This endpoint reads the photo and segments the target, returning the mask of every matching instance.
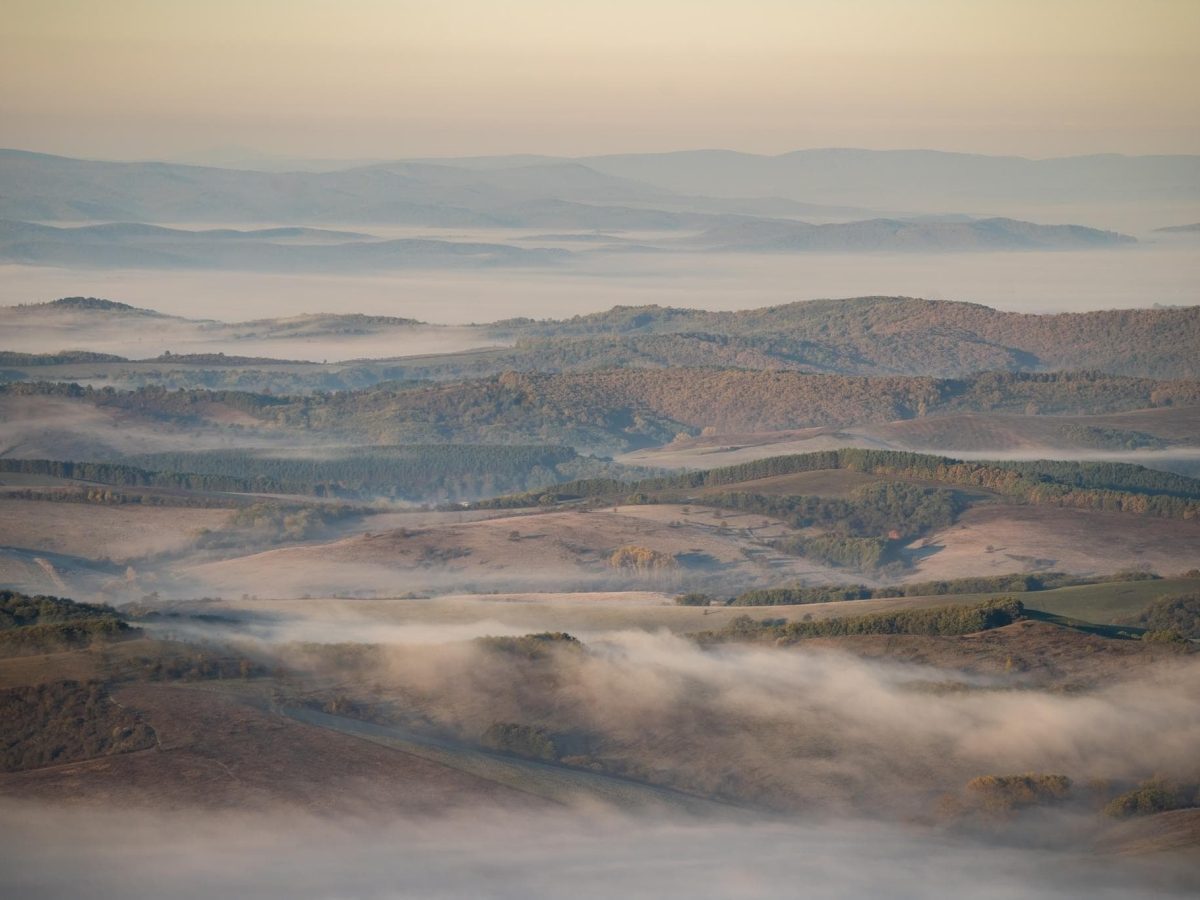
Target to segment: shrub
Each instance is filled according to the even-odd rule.
[[[547,760],[557,759],[557,751],[553,742],[543,731],[532,726],[515,723],[496,722],[487,728],[481,739],[483,746],[493,750],[518,756]]]
[[[1181,785],[1160,779],[1143,782],[1137,789],[1118,795],[1104,809],[1107,815],[1117,818],[1124,818],[1153,814],[1197,805],[1198,798],[1194,789],[1190,790]]]
[[[1066,801],[1071,795],[1071,780],[1064,775],[1040,774],[1031,772],[1021,775],[984,775],[971,780],[967,785],[967,794],[972,804],[986,813],[1007,813],[1029,806]]]
[[[520,656],[531,660],[545,657],[557,646],[577,649],[583,646],[576,638],[565,632],[543,632],[516,636],[485,636],[476,639],[475,643],[486,650]]]
[[[139,637],[142,633],[141,629],[131,627],[127,622],[113,618],[102,618],[60,623],[27,626],[0,631],[0,657],[32,655],[86,647],[96,643],[105,643]]]
[[[639,546],[629,545],[616,550],[608,560],[610,566],[617,569],[628,570],[641,575],[652,575],[677,570],[680,566],[678,560],[671,554]]]

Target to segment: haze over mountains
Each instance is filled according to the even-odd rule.
[[[0,33],[0,897],[117,900],[1127,900],[1200,898],[1200,179],[1200,4],[1192,0],[803,0],[545,0],[120,2],[11,0]]]
[[[1022,206],[1027,210],[1193,204],[1200,198],[1200,158],[1096,156],[1041,161],[916,151],[817,150],[767,157],[719,150],[577,159],[512,157],[394,162],[322,172],[268,172],[159,163],[96,162],[15,151],[0,152],[0,218],[39,221],[76,221],[378,223],[457,227],[544,227],[662,229],[713,227],[728,215],[871,219],[873,210],[987,216]]]
[[[1193,158],[1177,157],[1160,166],[1139,157],[1074,158],[1043,163],[959,154],[820,151],[774,157],[709,152],[577,159],[526,157],[393,161],[346,168],[312,165],[320,171],[261,171],[152,162],[102,162],[0,150],[0,275],[12,303],[95,292],[185,314],[198,303],[226,318],[249,304],[270,303],[270,314],[323,311],[325,292],[336,292],[360,311],[421,319],[420,304],[433,302],[447,322],[480,322],[518,315],[549,316],[606,309],[616,304],[748,308],[826,297],[896,294],[970,300],[1009,310],[1053,311],[1191,303],[1190,278],[1197,264],[1189,234],[1154,230],[1195,220],[1199,180]],[[695,184],[678,184],[656,173],[676,170],[696,172]]]
[[[381,239],[361,234],[306,228],[187,230],[126,223],[63,228],[0,220],[0,263],[104,269],[214,269],[236,271],[364,273],[405,269],[487,266],[548,267],[582,254],[600,252],[613,254],[662,251],[756,253],[881,251],[926,252],[1092,249],[1136,244],[1133,237],[1076,226],[1042,226],[999,218],[974,222],[906,222],[882,219],[848,224],[810,225],[798,222],[755,220],[713,228],[687,239],[630,240],[603,234],[525,238],[522,245],[467,240]]]
[[[774,156],[723,150],[690,150],[662,153],[622,154],[568,158],[533,154],[487,157],[427,158],[416,162],[463,167],[480,171],[572,162],[606,174],[651,184],[683,194],[723,197],[778,197],[792,200],[882,207],[885,202],[906,208],[948,211],[946,204],[956,205],[953,211],[966,211],[987,203],[1023,202],[1036,206],[1073,202],[1082,203],[1185,198],[1194,202],[1200,197],[1200,161],[1193,155],[1132,157],[1114,154],[1042,159],[918,150],[883,151],[841,148],[798,150]],[[384,162],[380,160],[306,160],[272,156],[245,148],[232,147],[189,155],[176,161],[233,169],[271,171],[342,170]]]

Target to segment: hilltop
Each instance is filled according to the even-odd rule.
[[[363,341],[357,349],[391,357],[373,380],[443,380],[486,376],[505,372],[573,372],[615,367],[648,369],[713,367],[861,375],[921,375],[953,379],[981,371],[1039,372],[1086,369],[1139,377],[1186,378],[1200,375],[1194,347],[1200,344],[1200,306],[1039,315],[1007,312],[976,304],[905,297],[864,297],[851,299],[809,301],[731,312],[652,306],[625,307],[559,320],[510,319],[472,326],[435,326],[409,318],[345,313],[307,315],[233,323],[174,319],[181,327],[170,331],[172,351],[182,344],[191,352],[281,358],[266,345],[281,339],[343,334]],[[70,346],[117,353],[143,336],[133,317],[167,319],[163,314],[90,298],[70,298],[45,304],[0,308],[0,325],[6,328],[13,349],[54,352]],[[406,343],[369,340],[399,336],[398,329],[414,331],[419,327],[429,329],[411,352],[421,359],[404,359]],[[368,363],[367,353],[361,351],[354,361]],[[295,344],[288,347],[288,358],[295,358]]]
[[[239,424],[238,440],[281,438],[364,443],[459,442],[512,443],[558,443],[605,455],[708,433],[740,434],[928,419],[947,414],[970,412],[1077,415],[1200,405],[1200,379],[1165,381],[1111,376],[1093,372],[1042,374],[990,373],[960,380],[904,376],[870,377],[709,369],[662,370],[615,370],[562,374],[511,373],[475,380],[432,385],[392,385],[362,390],[294,396],[219,390],[169,390],[155,386],[126,393],[68,384],[16,383],[0,385],[0,405],[27,410],[6,431],[40,442],[47,431],[37,421],[36,407],[53,408],[55,430],[70,430],[70,420],[62,419],[63,406],[87,410],[88,434],[100,418],[125,423],[113,438],[130,437],[137,426],[158,434],[157,440],[178,441],[178,435]],[[1117,447],[1146,440],[1130,430],[1099,425],[1096,440]]]

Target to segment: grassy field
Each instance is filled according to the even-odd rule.
[[[229,517],[230,510],[127,506],[106,506],[83,503],[59,503],[4,499],[0,496],[0,545],[44,553],[68,554],[89,559],[107,558],[121,560],[191,547],[196,530],[220,528]]]
[[[771,432],[708,435],[679,441],[662,447],[633,451],[617,458],[625,463],[673,468],[710,468],[791,453],[801,453],[843,447],[908,450],[935,453],[993,453],[998,457],[1013,454],[1055,457],[1104,453],[1097,447],[1080,445],[1073,430],[1083,426],[1144,433],[1178,446],[1195,446],[1200,428],[1200,407],[1167,407],[1118,413],[1076,416],[1032,416],[998,413],[976,413],[956,414],[853,427],[830,427]],[[1136,461],[1137,453],[1128,453],[1129,461]]]
[[[979,602],[995,596],[996,592],[850,601],[820,604],[762,607],[686,607],[675,605],[670,594],[647,592],[595,592],[542,594],[530,592],[493,595],[461,595],[424,599],[345,600],[341,599],[229,601],[205,605],[204,610],[252,615],[276,636],[305,640],[329,641],[434,642],[468,639],[479,635],[550,630],[570,632],[584,638],[622,629],[665,630],[677,633],[719,629],[737,616],[791,620],[829,618],[911,608]],[[1101,584],[1018,594],[1029,609],[1105,626],[1115,618],[1137,613],[1158,596],[1200,590],[1200,579],[1171,578],[1154,581]]]
[[[1064,588],[1029,595],[1027,605],[1051,614],[1101,624],[1111,623],[1114,619],[1123,618],[1137,613],[1160,596],[1185,594],[1200,591],[1200,578],[1168,578],[1163,580],[1103,584]]]

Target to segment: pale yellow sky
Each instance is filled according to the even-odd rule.
[[[191,0],[0,0],[0,145],[68,154],[128,158],[171,155],[233,143],[296,156],[386,157],[532,152],[572,155],[714,147],[771,153],[816,146],[915,147],[1041,156],[1097,152],[1200,153],[1200,0],[607,0],[600,2],[533,0]]]

